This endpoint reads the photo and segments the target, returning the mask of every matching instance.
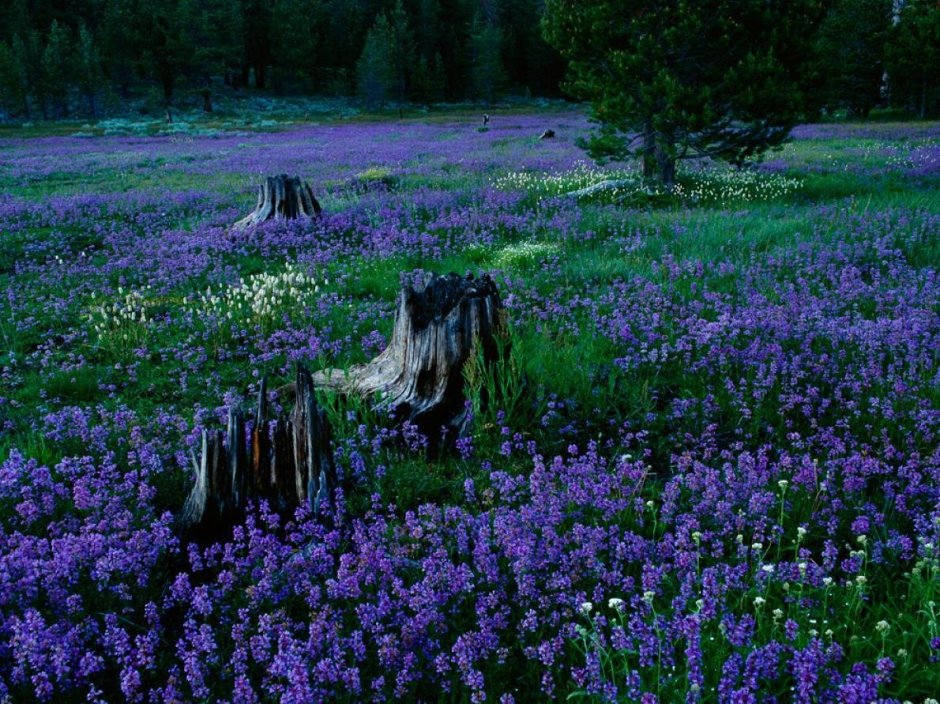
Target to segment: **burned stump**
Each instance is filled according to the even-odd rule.
[[[288,514],[305,502],[315,515],[326,521],[332,520],[336,507],[337,476],[332,451],[330,426],[323,409],[317,406],[311,374],[300,366],[297,371],[295,407],[289,417],[282,417],[272,424],[267,417],[267,385],[263,380],[250,438],[246,433],[246,418],[239,410],[230,409],[227,432],[203,430],[200,458],[193,457],[196,480],[177,519],[177,526],[185,537],[201,542],[210,542],[225,538],[233,526],[242,520],[252,499],[266,498],[277,512]]]
[[[267,177],[264,184],[259,186],[258,201],[254,211],[233,225],[233,230],[240,230],[255,226],[269,220],[277,220],[310,219],[321,214],[322,210],[309,185],[298,177],[289,177],[285,174],[272,177]]]
[[[375,399],[379,408],[391,411],[398,422],[409,421],[436,446],[463,435],[468,417],[464,388],[463,367],[469,356],[481,352],[485,362],[495,361],[501,352],[496,339],[503,326],[502,305],[494,282],[486,275],[478,279],[470,275],[463,277],[453,273],[446,276],[435,276],[422,288],[405,287],[399,297],[391,341],[386,349],[369,363],[344,370],[331,370],[317,373],[313,379],[315,386]]]

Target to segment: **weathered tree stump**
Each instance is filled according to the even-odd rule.
[[[236,409],[230,409],[227,432],[203,430],[200,458],[193,457],[196,481],[177,519],[177,525],[184,536],[205,543],[225,538],[233,526],[242,520],[252,499],[266,498],[277,512],[289,513],[305,502],[315,515],[326,521],[332,520],[336,507],[337,475],[332,452],[330,425],[324,411],[317,406],[311,374],[300,366],[297,372],[295,407],[289,417],[282,417],[272,425],[267,418],[267,384],[263,379],[250,438],[246,436],[245,416]]]
[[[254,211],[233,225],[233,229],[239,230],[255,226],[269,220],[288,220],[304,218],[309,219],[321,214],[322,209],[308,184],[297,177],[288,177],[285,173],[277,176],[267,177],[264,184],[259,186],[258,201]]]
[[[542,140],[553,139],[556,135],[553,129],[547,129],[540,135],[539,139]]]
[[[409,421],[435,445],[463,435],[468,417],[464,388],[463,367],[468,358],[480,350],[486,363],[495,361],[502,351],[496,339],[504,324],[501,303],[495,284],[487,274],[478,279],[470,275],[463,277],[453,273],[446,276],[435,276],[422,288],[405,287],[400,295],[391,341],[386,349],[369,363],[344,370],[328,370],[314,375],[313,382],[319,387],[375,399],[379,408],[391,411],[398,422]]]

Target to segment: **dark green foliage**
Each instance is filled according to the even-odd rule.
[[[387,18],[383,13],[378,19],[367,35],[362,54],[357,64],[357,92],[369,106],[374,106],[385,102],[393,93],[395,81],[391,46],[392,38],[392,31]]]
[[[475,98],[489,102],[498,97],[504,88],[506,81],[506,77],[501,58],[501,51],[503,44],[503,38],[501,30],[491,22],[478,15],[475,20],[471,40],[472,59],[471,64],[471,84]]]
[[[557,95],[567,59],[572,62],[568,89],[594,102],[603,126],[592,145],[597,156],[643,155],[647,171],[668,180],[676,159],[705,153],[738,162],[780,142],[793,119],[841,109],[863,117],[874,107],[888,104],[924,116],[940,113],[940,9],[933,0],[801,0],[609,1],[540,0],[28,0],[0,2],[0,103],[6,117],[97,116],[102,104],[187,104],[211,110],[213,97],[223,83],[231,90],[256,89],[285,94],[359,94],[371,105],[469,99],[492,101],[505,94]],[[642,135],[636,144],[624,145],[624,134]]]
[[[634,155],[643,159],[645,175],[672,186],[677,159],[706,156],[739,163],[781,143],[801,114],[805,101],[801,81],[815,27],[822,18],[822,4],[816,0],[795,0],[783,2],[717,0],[654,2],[647,0],[548,0],[543,26],[546,38],[570,60],[568,91],[590,102],[602,129],[587,146],[594,156],[622,158]]]
[[[204,109],[211,112],[211,94],[212,76],[220,76],[240,65],[242,25],[237,0],[180,0],[177,15],[177,24],[181,31],[179,40],[180,46],[187,58],[181,64],[186,68],[190,83],[199,88],[203,96]]]
[[[318,68],[320,64],[321,48],[318,30],[326,19],[321,16],[323,4],[317,0],[277,0],[272,9],[272,59],[275,70],[273,75],[276,87],[282,89],[316,89],[318,82]],[[297,31],[298,23],[304,27],[304,31]]]
[[[21,77],[21,71],[14,50],[5,43],[0,42],[0,110],[12,113],[17,111],[26,105],[26,95]]]
[[[255,84],[256,88],[264,88],[266,84],[267,68],[273,59],[272,36],[273,28],[271,3],[266,0],[241,0],[243,23],[243,60],[240,81],[241,85],[248,85],[250,71],[254,71]]]
[[[888,44],[886,57],[890,80],[891,99],[894,104],[910,110],[922,118],[940,115],[940,5],[934,0],[906,0],[898,15],[898,21],[892,31]]]
[[[88,28],[82,25],[79,30],[75,64],[77,75],[77,82],[81,92],[86,99],[89,113],[93,118],[97,114],[96,97],[102,75],[100,54],[94,38]]]
[[[823,89],[822,97],[829,108],[847,107],[855,116],[867,117],[869,113],[880,101],[885,68],[884,62],[885,46],[891,26],[892,0],[838,0],[820,27],[817,43],[817,68]]]
[[[397,0],[394,8],[389,14],[390,43],[389,50],[391,61],[391,69],[393,81],[392,85],[394,98],[400,103],[407,99],[408,83],[408,75],[413,64],[415,52],[414,47],[414,39],[408,23],[408,18],[401,0]]]
[[[168,106],[185,100],[212,109],[212,95],[221,82],[233,89],[273,89],[278,93],[361,93],[371,105],[386,101],[431,103],[480,96],[488,100],[507,90],[554,95],[562,69],[559,55],[544,42],[539,29],[542,0],[308,0],[52,0],[45,2],[10,0],[0,6],[0,100],[6,113],[28,118],[37,108],[45,118],[80,112],[95,117],[102,97],[126,101],[154,94]],[[378,47],[379,34],[391,43]]]
[[[45,92],[52,104],[52,113],[54,117],[63,117],[68,111],[68,105],[67,101],[68,87],[72,77],[72,42],[68,28],[53,20],[46,46],[42,53],[42,78],[45,83]]]
[[[435,53],[430,61],[424,56],[420,56],[415,66],[412,78],[412,96],[415,101],[427,104],[438,102],[444,99],[447,81],[443,66],[443,62],[439,53]]]

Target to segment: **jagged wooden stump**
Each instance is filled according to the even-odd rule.
[[[268,499],[274,509],[287,514],[306,502],[314,514],[328,521],[334,516],[337,475],[332,453],[331,432],[324,410],[317,405],[311,374],[300,366],[297,372],[295,407],[289,417],[282,417],[272,425],[267,418],[267,384],[263,379],[250,439],[246,434],[245,417],[237,409],[230,409],[227,432],[203,430],[200,458],[192,457],[197,479],[177,519],[177,525],[184,536],[203,543],[225,538],[232,526],[241,521],[251,500],[258,498]]]
[[[258,202],[255,210],[232,226],[234,230],[240,230],[255,226],[269,220],[288,220],[304,218],[309,219],[319,215],[322,209],[308,184],[297,177],[288,177],[285,173],[277,176],[267,177],[264,184],[259,187]]]
[[[470,355],[481,351],[485,362],[494,362],[501,352],[496,337],[503,331],[502,305],[494,282],[486,275],[476,279],[471,275],[464,277],[452,273],[446,276],[435,276],[422,288],[405,287],[400,295],[391,341],[386,349],[369,363],[344,370],[330,370],[314,374],[313,381],[316,386],[344,393],[377,399],[379,408],[391,410],[398,422],[409,421],[435,445],[463,435],[468,417],[464,392],[463,367]]]

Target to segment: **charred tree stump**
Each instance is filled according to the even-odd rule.
[[[308,184],[297,177],[289,177],[285,174],[272,177],[267,177],[264,184],[259,186],[258,201],[254,211],[233,225],[233,230],[240,230],[255,226],[269,220],[311,219],[321,214],[322,209]]]
[[[335,514],[338,479],[332,452],[331,431],[325,412],[316,402],[311,374],[299,366],[295,386],[297,390],[295,407],[289,417],[282,417],[272,425],[267,418],[267,384],[263,379],[250,438],[246,433],[245,417],[237,410],[231,408],[226,432],[203,430],[200,458],[193,457],[195,483],[177,519],[177,525],[184,536],[206,543],[226,538],[233,526],[242,520],[251,501],[260,498],[268,499],[275,510],[286,515],[305,502],[319,519],[329,522]]]
[[[472,275],[464,277],[452,273],[446,276],[435,276],[421,289],[406,287],[400,294],[391,341],[386,349],[369,363],[344,370],[330,370],[316,374],[312,379],[316,386],[348,394],[352,393],[368,398],[378,398],[378,408],[390,410],[399,422],[409,421],[437,447],[465,433],[468,416],[464,391],[463,367],[470,355],[481,351],[485,362],[495,362],[501,351],[496,339],[503,326],[502,305],[494,282],[486,275],[476,280]]]

